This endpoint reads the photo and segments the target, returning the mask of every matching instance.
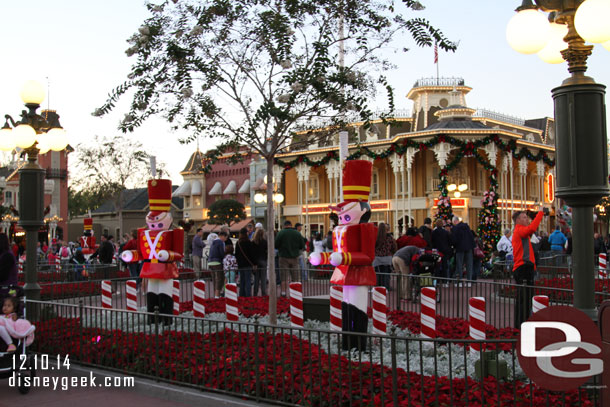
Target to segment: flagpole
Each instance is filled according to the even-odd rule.
[[[435,42],[434,49],[434,61],[436,65],[437,77],[437,86],[440,86],[439,79],[439,65],[438,50],[438,46],[437,42]]]

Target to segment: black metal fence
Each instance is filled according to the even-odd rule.
[[[388,284],[387,303],[390,310],[398,310],[414,312],[420,312],[419,287],[430,285],[436,286],[437,298],[437,314],[446,317],[468,319],[469,311],[468,302],[471,297],[485,297],[487,323],[497,328],[516,327],[515,318],[516,301],[519,291],[526,292],[527,298],[521,306],[527,308],[531,307],[531,295],[548,295],[550,305],[571,305],[573,300],[573,292],[571,276],[564,276],[560,278],[542,278],[536,281],[535,286],[516,285],[508,276],[470,281],[409,275],[391,274],[387,278]],[[78,304],[80,300],[87,306],[101,306],[101,279],[71,282],[43,282],[41,296],[42,300],[57,301],[69,304]],[[328,298],[330,287],[330,271],[308,270],[307,279],[302,280],[304,297],[313,297]],[[130,277],[111,279],[113,309],[126,309],[126,283]],[[180,273],[180,303],[193,301],[193,284],[196,276],[191,272]],[[596,285],[595,302],[598,306],[605,300],[610,299],[610,280],[599,279]],[[208,273],[203,273],[203,279],[206,283],[206,298],[213,298],[213,285],[211,277]],[[140,288],[137,294],[139,307],[145,307],[145,288]],[[278,296],[281,291],[278,286]]]
[[[323,330],[264,325],[258,322],[229,322],[173,315],[168,321],[163,315],[103,309],[91,306],[31,301],[41,319],[37,324],[37,338],[31,348],[36,351],[56,355],[69,355],[71,361],[124,373],[261,401],[290,405],[323,406],[375,406],[379,405],[442,406],[600,406],[598,376],[573,392],[548,392],[537,387],[523,374],[516,353],[516,339],[478,341],[446,339],[428,340],[411,334],[407,331],[395,330],[388,335],[366,335],[366,350],[343,350],[341,333]],[[478,352],[469,349],[471,343],[482,345]]]

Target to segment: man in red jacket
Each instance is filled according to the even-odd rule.
[[[518,211],[513,214],[513,221],[515,226],[512,238],[512,242],[514,259],[513,273],[516,284],[526,284],[529,288],[517,288],[517,296],[515,306],[515,328],[520,328],[521,324],[527,320],[531,313],[531,301],[533,294],[533,289],[529,287],[534,286],[534,278],[536,269],[534,252],[530,240],[531,235],[536,231],[543,217],[543,212],[539,210],[533,221],[531,221],[526,211]]]

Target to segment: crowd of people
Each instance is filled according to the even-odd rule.
[[[239,287],[239,297],[246,297],[257,295],[267,296],[267,260],[268,246],[265,232],[261,223],[255,225],[250,223],[239,231],[238,238],[234,245],[230,237],[230,232],[228,226],[222,226],[219,232],[212,234],[204,241],[202,229],[197,229],[196,234],[192,241],[191,250],[194,271],[197,277],[201,277],[202,269],[202,260],[204,256],[204,249],[208,243],[209,247],[207,258],[207,265],[212,274],[215,299],[222,295],[226,283],[237,283]]]

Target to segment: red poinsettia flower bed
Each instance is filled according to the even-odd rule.
[[[37,279],[39,283],[64,282],[70,282],[76,280],[76,269],[67,270],[55,271],[57,270],[38,272],[37,275]],[[105,275],[103,270],[98,270],[92,269],[88,273],[86,279],[89,280],[99,280],[103,279]],[[126,278],[130,276],[129,270],[117,270],[110,272],[106,271],[110,276],[112,278]],[[22,284],[25,280],[25,273],[18,273],[18,281]],[[79,278],[86,278],[80,275]]]
[[[568,276],[565,277],[543,278],[536,281],[535,285],[540,288],[535,288],[535,295],[545,295],[549,297],[550,301],[556,302],[573,303],[573,291],[560,291],[555,289],[573,290],[573,278]],[[610,279],[595,279],[595,291],[599,293],[610,293]],[[517,287],[513,286],[503,287],[500,292],[502,296],[514,298],[516,294]],[[596,294],[595,301],[599,304],[605,300],[610,298],[610,294],[605,295],[601,294]]]
[[[184,383],[297,404],[316,406],[329,405],[392,405],[393,384],[391,368],[377,364],[356,362],[339,355],[330,355],[318,346],[286,334],[254,333],[238,332],[226,329],[214,334],[207,334],[167,331],[161,334],[130,333],[81,327],[79,319],[56,318],[37,324],[36,350],[51,354],[70,354],[71,360],[119,369],[129,373],[156,377],[174,382]],[[498,405],[515,406],[577,405],[592,406],[585,393],[569,392],[564,394],[548,393],[536,387],[519,381],[499,382],[491,376],[481,382],[466,378],[431,377],[395,368],[397,398],[401,406],[453,405],[458,406],[494,406]]]
[[[256,315],[263,316],[268,314],[269,304],[269,297],[238,297],[238,307],[240,314],[248,318]],[[204,299],[205,313],[226,313],[226,307],[225,298],[219,298],[217,299]],[[277,300],[277,314],[289,313],[290,305],[288,298],[283,297],[279,297]],[[193,301],[187,301],[180,304],[180,312],[187,312],[193,310]]]
[[[469,323],[465,320],[458,318],[448,318],[441,316],[436,316],[436,330],[438,338],[453,339],[469,339]],[[406,329],[415,334],[421,333],[420,313],[416,313],[399,310],[389,311],[388,319],[395,325],[402,329]],[[268,314],[268,297],[239,297],[238,300],[240,313],[246,317],[251,317],[255,315],[263,316]],[[517,338],[520,330],[512,328],[506,328],[498,329],[490,325],[486,325],[486,334],[488,339],[510,339]],[[225,298],[218,299],[208,299],[204,301],[206,313],[225,313]],[[289,313],[289,300],[280,296],[278,299],[277,314]],[[180,312],[192,311],[193,306],[192,301],[180,303]],[[510,351],[514,346],[509,343],[500,343],[500,348],[506,351]],[[495,349],[495,344],[487,344],[486,348],[491,350]],[[368,308],[369,317],[372,317],[372,309]]]
[[[469,339],[469,322],[460,318],[449,318],[441,316],[436,316],[436,333],[438,338],[453,339]],[[395,310],[389,313],[388,317],[390,321],[402,329],[407,329],[415,334],[419,334],[421,331],[420,314],[418,313]],[[514,328],[506,328],[498,329],[491,325],[486,325],[486,339],[513,339],[517,338],[519,334],[519,330]],[[511,351],[514,345],[510,343],[499,343],[501,349],[505,351]],[[493,343],[485,345],[485,349],[494,350],[497,345]]]

